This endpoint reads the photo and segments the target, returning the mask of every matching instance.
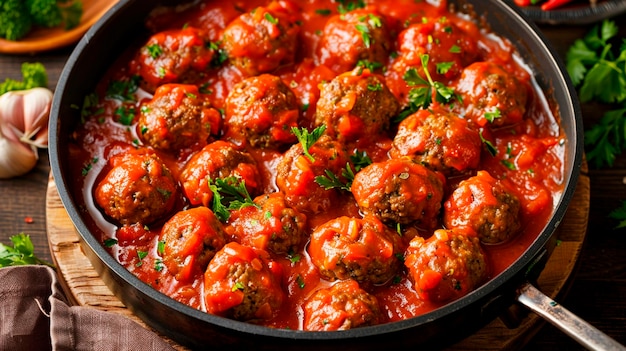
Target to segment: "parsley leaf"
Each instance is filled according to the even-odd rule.
[[[23,233],[9,237],[13,244],[13,247],[0,243],[0,268],[4,267],[21,265],[40,264],[46,265],[51,267],[55,267],[52,264],[40,259],[34,255],[34,246],[29,236]]]
[[[618,220],[619,222],[615,228],[615,229],[626,228],[626,201],[622,201],[622,206],[616,209],[609,213],[608,217],[612,219]]]
[[[292,127],[291,131],[296,136],[302,147],[305,155],[311,163],[315,161],[314,157],[310,154],[309,150],[312,145],[322,136],[326,129],[326,125],[322,125],[317,127],[310,133],[306,128],[302,128]]]
[[[352,183],[356,174],[362,169],[373,163],[364,151],[355,150],[354,154],[350,156],[352,162],[354,167],[348,162],[343,170],[342,168],[341,176],[346,179],[346,182],[342,182],[336,174],[326,168],[324,176],[317,176],[314,182],[328,190],[335,188],[350,192]]]
[[[237,210],[249,206],[253,206],[260,207],[254,203],[245,185],[245,181],[235,176],[224,178],[218,178],[209,180],[209,189],[213,192],[212,209],[215,214],[222,222],[226,222],[230,216],[230,210]]]
[[[422,67],[426,78],[420,76],[415,68],[411,68],[406,71],[403,78],[408,85],[414,87],[409,91],[408,98],[408,105],[394,121],[398,122],[420,109],[428,109],[432,102],[434,93],[435,100],[440,103],[450,103],[454,98],[459,99],[453,88],[447,86],[440,82],[434,82],[428,70],[429,54],[420,55]],[[446,63],[440,63],[438,69],[446,70]]]
[[[606,112],[598,123],[594,125],[589,129],[585,131],[584,138],[585,145],[588,150],[586,155],[589,162],[593,162],[594,166],[599,168],[605,165],[613,166],[616,156],[621,153],[626,144],[626,108]]]
[[[612,166],[617,155],[621,154],[626,147],[626,38],[622,38],[621,47],[616,51],[613,45],[618,29],[614,21],[604,20],[601,24],[594,26],[582,39],[578,39],[568,50],[566,57],[566,66],[574,84],[579,88],[579,95],[581,102],[597,101],[616,105],[614,109],[605,113],[598,123],[585,131],[585,143],[588,161],[598,168],[605,165]]]

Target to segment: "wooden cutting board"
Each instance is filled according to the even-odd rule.
[[[111,292],[100,278],[81,249],[77,233],[59,197],[54,180],[51,176],[47,191],[46,214],[48,237],[51,253],[68,299],[76,305],[86,306],[127,316],[145,327],[151,329],[137,317],[132,314]],[[590,199],[590,182],[585,164],[573,198],[563,221],[555,234],[558,243],[538,281],[537,286],[541,291],[557,301],[566,294],[572,276],[575,271],[576,263],[583,245],[587,229]],[[512,329],[507,328],[500,319],[496,319],[478,332],[448,349],[452,351],[471,350],[517,350],[523,347],[538,331],[544,323],[543,319],[533,313],[524,316],[519,327]],[[186,350],[186,348],[165,337],[177,350]]]

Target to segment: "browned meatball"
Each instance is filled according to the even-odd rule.
[[[340,140],[353,141],[363,136],[369,137],[383,133],[388,128],[390,120],[399,110],[399,104],[395,97],[390,91],[382,78],[366,70],[358,69],[339,75],[330,82],[321,86],[320,98],[317,104],[317,110],[315,118],[315,125],[320,126],[324,124],[327,128],[326,133],[332,137]]]
[[[436,227],[443,197],[445,179],[441,174],[432,171],[409,158],[405,157],[371,164],[356,174],[351,188],[356,202],[363,213],[380,218],[383,222],[390,223],[410,224],[415,222],[418,226],[431,229]]]
[[[108,216],[122,224],[131,224],[135,223],[150,224],[159,220],[173,209],[178,193],[176,183],[169,170],[157,155],[148,151],[142,150],[133,150],[111,157],[109,161],[111,168],[97,186],[94,194],[96,202]]]
[[[195,85],[167,84],[159,87],[151,100],[141,105],[137,128],[141,139],[147,144],[156,149],[176,152],[182,149],[196,145],[202,147],[207,144],[210,137],[219,134],[221,123],[221,116],[219,111],[213,108],[205,97],[199,93],[198,89]]]
[[[264,74],[246,79],[235,86],[231,91],[226,101],[225,128],[227,137],[235,139],[245,139],[252,147],[271,148],[278,148],[286,144],[291,144],[297,141],[296,136],[291,132],[291,128],[298,126],[300,108],[296,97],[289,87],[278,77],[268,74]]]
[[[287,0],[271,2],[267,7],[258,7],[247,13],[243,14],[234,20],[225,28],[223,36],[223,46],[228,55],[230,62],[242,71],[250,76],[272,71],[281,65],[288,64],[294,61],[297,44],[297,40],[300,29],[297,24],[299,11],[296,5]]]
[[[216,179],[223,179],[231,177],[236,177],[245,183],[246,188],[250,194],[255,194],[261,186],[261,182],[258,168],[254,159],[249,153],[239,150],[236,145],[229,142],[219,140],[207,145],[190,159],[181,172],[180,179],[186,196],[192,205],[196,205],[201,204],[205,206],[210,206],[213,198],[213,193],[209,187],[210,183]]]
[[[443,302],[450,301],[465,295],[474,289],[487,278],[488,270],[487,262],[478,238],[453,230],[438,229],[429,239],[418,236],[412,239],[405,254],[405,265],[408,269],[409,277],[413,283],[416,291],[422,299],[437,302]]]
[[[428,55],[428,61],[427,70],[434,81],[446,83],[458,76],[464,67],[475,61],[478,56],[478,43],[479,31],[476,26],[466,23],[460,26],[458,21],[451,17],[424,17],[416,16],[419,22],[411,24],[398,35],[397,44],[398,56],[392,63],[386,74],[394,93],[401,99],[407,96],[410,88],[404,80],[405,73],[410,69],[415,69],[421,77],[426,78],[422,65],[422,55]]]
[[[279,254],[286,254],[295,250],[299,247],[306,235],[306,216],[287,205],[283,193],[277,192],[259,196],[253,202],[258,206],[247,206],[232,212],[225,230],[234,240],[242,244],[270,251]]]
[[[269,319],[278,311],[284,298],[284,293],[280,287],[280,272],[275,270],[279,269],[277,265],[270,261],[267,252],[241,245],[234,241],[225,245],[222,250],[218,251],[207,267],[204,278],[204,296],[207,312],[243,321]]]
[[[390,280],[398,271],[401,264],[398,254],[401,252],[398,234],[384,225],[378,218],[370,216],[362,219],[343,216],[333,219],[317,227],[311,235],[310,242],[307,249],[313,263],[318,269],[322,277],[328,280],[343,279],[353,279],[360,282],[366,281],[376,284],[382,284]]]
[[[361,59],[370,63],[386,64],[392,44],[386,18],[373,8],[355,10],[329,18],[325,25],[318,45],[316,54],[317,62],[326,66],[339,73],[353,69]]]
[[[145,84],[144,88],[151,92],[162,84],[173,83],[182,83],[193,81],[195,77],[199,76],[209,68],[215,52],[210,49],[204,32],[198,28],[187,27],[182,29],[172,29],[154,34],[140,49],[135,58],[131,63],[131,72],[140,75],[143,79]]]
[[[210,260],[226,243],[226,237],[221,223],[209,208],[203,207],[196,207],[176,213],[163,226],[159,240],[162,244],[162,252],[159,252],[167,269],[174,275],[178,281],[187,281],[204,272]]]
[[[361,289],[356,281],[352,280],[341,281],[328,288],[318,290],[307,300],[304,306],[304,330],[317,331],[347,330],[359,327],[369,326],[378,324],[383,321],[383,317],[382,312],[376,297]]]
[[[520,80],[497,64],[489,62],[476,62],[464,69],[460,78],[456,85],[456,92],[461,94],[466,116],[481,126],[487,125],[497,127],[511,125],[519,122],[523,119],[526,109],[529,87],[527,83]]]
[[[463,227],[470,228],[477,233],[482,243],[495,244],[506,241],[517,233],[521,227],[520,220],[520,200],[500,182],[484,171],[479,171],[477,175],[461,182],[444,204],[443,218],[444,224],[447,228]]]
[[[478,131],[469,127],[467,121],[454,114],[441,110],[420,110],[402,121],[398,127],[398,131],[393,141],[392,157],[412,156],[418,161],[429,168],[447,174],[475,169],[479,165],[482,143]]]
[[[344,169],[349,159],[348,153],[344,145],[331,139],[326,135],[322,135],[316,143],[311,146],[308,151],[314,160],[310,160],[304,152],[301,143],[295,144],[285,153],[277,165],[276,184],[279,190],[284,193],[287,204],[303,212],[318,213],[328,210],[332,205],[338,201],[339,195],[336,189],[326,189],[314,181],[317,176],[325,176],[327,170],[341,177],[341,170]]]

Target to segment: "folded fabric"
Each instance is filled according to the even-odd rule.
[[[61,288],[54,270],[45,266],[16,266],[0,268],[0,350],[170,350],[174,350],[164,339],[124,316],[81,306],[70,306]]]

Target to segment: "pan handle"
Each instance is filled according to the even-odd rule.
[[[544,294],[530,283],[526,282],[517,290],[517,300],[528,308],[542,317],[562,331],[590,350],[615,350],[626,351],[625,347],[604,333],[577,316]]]

